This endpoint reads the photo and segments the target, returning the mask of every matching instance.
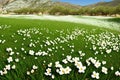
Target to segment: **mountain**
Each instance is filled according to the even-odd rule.
[[[59,9],[59,10],[57,10],[59,13],[60,9],[64,9],[63,10],[63,12],[66,10],[70,10],[70,8],[73,12],[74,14],[75,12],[76,11],[82,8],[84,9],[84,7],[95,8],[93,7],[102,6],[109,6],[114,7],[120,5],[120,0],[115,0],[108,2],[101,2],[94,4],[86,6],[84,6],[76,5],[64,2],[59,2],[56,0],[57,1],[53,0],[0,0],[0,12],[8,11],[6,12],[20,11],[20,10],[28,12],[27,11],[28,9],[28,11],[32,10],[33,13],[34,11],[35,10],[40,11],[45,10],[49,12],[49,10],[55,9]]]
[[[67,8],[77,9],[81,7],[79,5],[75,5],[68,3],[62,2],[58,2],[50,0],[0,0],[2,2],[0,2],[2,5],[2,9],[8,11],[13,11],[23,9],[23,8],[32,9],[39,8],[37,9],[42,8],[43,8],[43,7],[48,9],[52,9],[50,8],[57,6],[61,6]]]
[[[3,10],[11,11],[18,10],[24,8],[34,8],[39,7],[45,5],[49,5],[53,3],[49,0],[15,0],[13,1],[12,1],[7,4],[3,6]]]
[[[0,7],[2,7],[7,4],[15,0],[0,0]]]
[[[104,1],[96,3],[96,4],[89,5],[86,7],[91,7],[104,6],[109,6],[114,7],[120,5],[120,0],[115,0],[108,2],[104,2]]]
[[[65,2],[54,2],[53,6],[60,6],[73,9],[78,9],[82,7],[83,6],[72,4]]]

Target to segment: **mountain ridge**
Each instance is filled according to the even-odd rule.
[[[91,7],[104,6],[111,6],[112,7],[120,5],[120,0],[115,0],[108,2],[103,2],[105,1],[101,2],[98,2],[98,3],[85,6],[86,7]]]
[[[72,9],[77,10],[83,7],[83,8],[86,7],[93,8],[99,6],[109,6],[113,7],[119,5],[120,5],[120,0],[115,0],[108,2],[100,2],[95,4],[84,6],[83,6],[72,4],[65,2],[61,2],[49,0],[0,0],[0,11],[6,11],[10,12],[8,11],[12,12],[17,10],[26,9],[24,8],[31,9],[36,9],[45,8],[49,10],[56,7],[61,7],[67,9],[65,10],[70,9]]]

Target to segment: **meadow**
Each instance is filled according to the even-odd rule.
[[[90,24],[83,23],[59,21],[43,19],[42,20],[36,19],[12,18],[4,17],[0,17],[0,80],[92,80],[96,79],[103,80],[120,80],[120,30],[119,23],[120,19],[118,18],[102,19],[101,21],[101,25],[99,25],[104,27],[98,27],[99,24],[94,23],[94,21]],[[109,29],[109,26],[113,26],[111,27]],[[87,19],[83,17],[85,20]],[[91,17],[90,20],[92,20]],[[107,28],[105,27],[108,26]]]

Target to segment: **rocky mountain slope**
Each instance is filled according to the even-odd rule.
[[[55,1],[51,0],[0,0],[0,11],[11,11],[9,12],[22,9],[27,8],[28,9],[32,9],[47,8],[49,10],[53,7],[58,7],[58,6],[71,9],[79,9],[82,7],[78,5],[74,5],[69,3],[61,2],[57,2],[54,0]],[[105,6],[114,6],[112,7],[120,5],[120,0],[114,0],[110,2],[99,2],[99,3],[86,6],[84,7],[90,7]]]
[[[57,6],[67,7],[65,8],[69,7],[70,8],[77,9],[81,7],[81,6],[71,4],[62,2],[58,2],[50,0],[0,0],[1,1],[0,4],[1,4],[3,8],[2,9],[7,11],[11,11],[18,10],[24,8],[32,9],[36,8],[40,8],[44,7],[51,8]]]
[[[7,4],[3,7],[4,10],[11,11],[17,10],[23,8],[33,8],[37,7],[46,3],[50,3],[52,1],[48,0],[15,0]],[[50,4],[45,4],[48,5]]]

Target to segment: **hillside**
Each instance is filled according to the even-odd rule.
[[[3,6],[3,10],[10,11],[18,10],[24,8],[32,9],[39,8],[44,8],[42,7],[47,8],[51,9],[53,7],[58,6],[67,7],[71,8],[78,9],[80,6],[67,3],[61,2],[54,2],[51,0],[16,0],[12,1],[8,2],[10,3],[4,2],[5,3],[7,3]],[[1,1],[2,6],[3,5],[3,2]]]
[[[100,2],[95,4],[89,5],[86,7],[91,7],[104,6],[111,6],[112,7],[120,5],[120,0],[112,0],[114,1],[106,2]]]
[[[16,0],[12,2],[7,4],[3,7],[4,10],[11,11],[18,10],[24,8],[34,8],[39,7],[45,5],[43,4],[48,5],[51,4],[50,0]],[[48,4],[46,4],[46,3],[47,3]]]
[[[120,0],[115,0],[108,2],[101,2],[94,4],[86,6],[82,6],[68,3],[64,2],[50,0],[1,0],[0,5],[1,3],[0,13],[5,14],[11,13],[14,14],[41,14],[39,15],[43,14],[58,15],[89,15],[94,16],[92,15],[96,16],[98,15],[109,16],[116,16],[116,14],[119,14],[120,14]],[[117,15],[118,16],[120,15]]]
[[[8,4],[16,0],[0,0],[0,8],[3,7],[3,6]]]

